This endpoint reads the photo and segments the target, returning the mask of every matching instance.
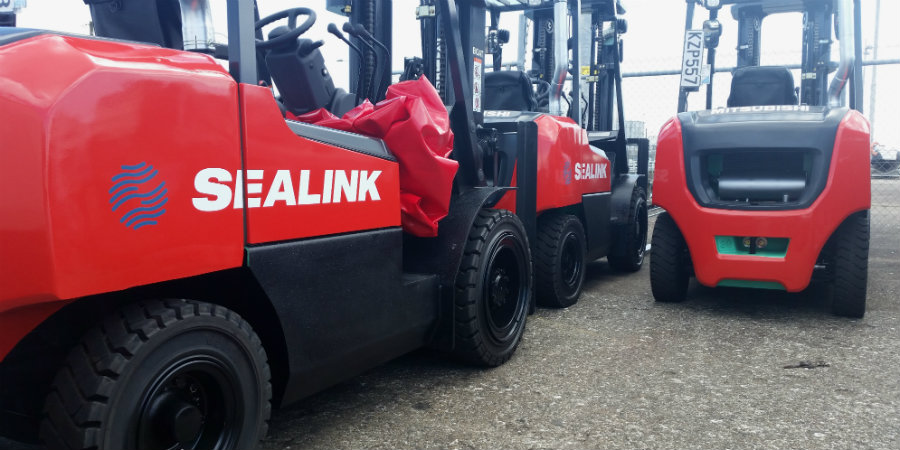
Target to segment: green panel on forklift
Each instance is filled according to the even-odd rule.
[[[747,280],[726,279],[721,281],[717,285],[717,287],[726,287],[749,288],[776,290],[786,290],[782,284],[777,282],[771,282]]]
[[[754,256],[774,258],[785,258],[789,242],[789,238],[764,238],[768,241],[764,248],[756,248],[754,253],[750,253],[751,249],[743,244],[743,237],[733,236],[716,236],[716,247],[719,254],[730,255],[739,255]],[[756,240],[756,237],[751,238]]]

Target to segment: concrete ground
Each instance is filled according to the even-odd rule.
[[[691,449],[900,449],[900,194],[899,180],[875,180],[871,255],[869,263],[868,313],[861,321],[831,316],[818,286],[799,294],[737,289],[711,289],[692,284],[687,302],[680,304],[655,304],[650,293],[648,264],[637,274],[615,274],[603,260],[590,265],[584,294],[578,304],[565,310],[540,309],[529,318],[523,342],[512,360],[500,368],[484,370],[461,366],[431,351],[416,352],[314,396],[297,405],[274,413],[264,449],[521,449],[550,448]],[[0,449],[13,445],[0,439]]]

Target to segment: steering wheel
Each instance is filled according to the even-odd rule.
[[[287,26],[289,31],[281,35],[269,40],[256,39],[256,47],[259,49],[270,49],[284,44],[296,39],[301,35],[310,29],[316,20],[316,15],[314,11],[308,8],[302,7],[298,7],[280,11],[261,19],[255,23],[255,29],[258,30],[267,25],[281,19],[287,18],[288,22]],[[306,20],[299,26],[297,26],[297,17],[302,15],[307,16]]]

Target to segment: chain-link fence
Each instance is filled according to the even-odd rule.
[[[872,204],[871,217],[873,246],[888,246],[900,250],[900,108],[900,88],[896,85],[900,77],[900,46],[880,49],[891,58],[866,61],[864,67],[864,114],[872,121],[873,140],[871,162],[872,184]],[[650,139],[650,160],[651,178],[655,157],[657,134],[664,123],[674,115],[677,108],[679,85],[678,69],[681,65],[677,58],[626,62],[623,84],[623,96],[626,118],[626,133],[629,137],[646,138]],[[727,69],[714,77],[713,107],[724,107],[730,90],[731,74]],[[699,110],[705,107],[706,92],[702,89],[690,97],[688,110]],[[787,52],[770,58],[768,64],[777,64],[790,59],[799,60],[799,56]],[[799,69],[793,70],[795,79],[799,81]],[[719,60],[728,60],[726,55]]]

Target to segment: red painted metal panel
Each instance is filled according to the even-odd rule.
[[[242,211],[228,210],[213,214],[199,211],[193,206],[195,174],[209,166],[238,170],[241,164],[237,83],[209,56],[142,45],[50,35],[43,35],[0,47],[0,134],[4,142],[0,157],[0,200],[0,287],[0,315],[25,305],[74,298],[220,270],[241,265],[243,252]],[[0,327],[1,347],[17,339],[4,323]]]
[[[609,161],[603,153],[596,152],[589,146],[586,131],[570,119],[544,115],[537,119],[538,127],[538,169],[537,192],[537,209],[539,213],[545,210],[581,203],[583,194],[610,192],[610,168]]]
[[[324,144],[298,136],[288,128],[269,90],[263,87],[243,85],[242,89],[245,132],[246,172],[241,176],[246,186],[246,201],[248,214],[249,244],[256,244],[396,226],[400,226],[399,170],[396,162]]]
[[[536,119],[538,130],[536,204],[538,213],[553,209],[581,203],[583,194],[607,192],[611,190],[611,167],[608,159],[602,152],[598,153],[589,146],[586,131],[569,118],[543,115]],[[494,207],[509,210],[515,212],[516,191],[509,191]],[[516,171],[512,177],[512,186],[516,185]]]
[[[697,281],[708,286],[714,286],[724,279],[734,279],[782,283],[788,291],[795,292],[803,290],[808,286],[817,257],[827,240],[845,218],[854,212],[870,209],[871,195],[869,168],[869,125],[863,116],[852,110],[842,121],[838,129],[826,187],[815,202],[807,209],[783,211],[745,211],[704,208],[699,205],[688,190],[684,172],[683,145],[680,125],[677,119],[670,120],[661,130],[658,142],[654,183],[654,203],[666,209],[676,222],[686,239],[694,265]],[[790,238],[788,252],[784,258],[764,258],[741,255],[725,255],[717,253],[715,240],[716,236],[758,236]]]

